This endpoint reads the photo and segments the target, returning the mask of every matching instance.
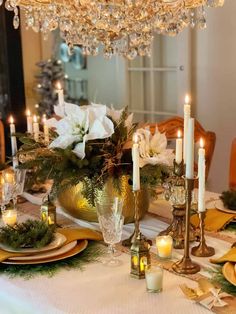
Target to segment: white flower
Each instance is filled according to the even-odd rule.
[[[85,144],[88,140],[103,139],[110,137],[114,132],[114,126],[112,122],[106,115],[106,106],[100,105],[94,105],[84,106],[80,107],[74,104],[66,103],[64,109],[64,115],[61,120],[58,121],[54,118],[47,121],[47,125],[50,127],[54,127],[58,135],[58,137],[50,144],[49,148],[59,148],[66,149],[70,144],[75,144],[75,147],[73,151],[79,158],[83,159],[85,156]],[[55,110],[57,115],[59,112]]]
[[[118,122],[119,122],[120,119],[124,110],[124,108],[123,108],[119,110],[115,110],[113,106],[110,107],[112,108],[107,107],[107,115],[112,118],[113,121]],[[125,121],[125,128],[126,126],[128,133],[131,128],[133,124],[133,113],[131,113],[127,118]]]
[[[155,133],[152,137],[150,130],[148,129],[140,129],[136,132],[139,137],[140,162],[140,166],[141,168],[147,164],[155,165],[158,164],[163,164],[169,166],[173,164],[174,157],[173,150],[171,149],[167,149],[167,139],[164,133],[160,133],[157,128]]]

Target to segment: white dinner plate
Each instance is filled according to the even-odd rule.
[[[216,209],[217,209],[223,212],[227,213],[234,214],[236,215],[236,210],[232,210],[224,207],[224,205],[222,201],[220,200],[219,200],[215,202],[215,205]]]
[[[28,265],[49,263],[62,260],[76,255],[85,250],[88,244],[88,241],[86,240],[82,240],[77,242],[74,248],[63,254],[62,254],[52,257],[37,260],[21,261],[13,261],[7,260],[1,263],[4,263],[2,264],[19,265]]]
[[[51,251],[40,253],[39,254],[26,256],[14,257],[9,258],[8,261],[32,261],[54,257],[59,255],[64,254],[71,250],[77,245],[77,241],[74,241],[70,243],[57,249],[55,249]]]
[[[53,241],[47,245],[39,249],[35,248],[30,248],[14,249],[8,246],[1,243],[0,244],[0,249],[2,249],[9,252],[18,253],[26,253],[24,254],[39,253],[48,251],[61,247],[66,241],[66,237],[60,233],[55,233],[55,237]]]

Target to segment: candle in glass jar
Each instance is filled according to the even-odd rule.
[[[136,133],[134,136],[134,141],[132,149],[132,153],[133,169],[133,191],[137,191],[140,190],[140,175],[139,158],[139,150],[138,137]]]
[[[177,135],[178,137],[176,141],[176,153],[175,160],[177,164],[180,164],[182,162],[183,146],[183,141],[181,137],[181,135],[182,135],[180,130],[178,130],[178,134]]]
[[[34,139],[37,143],[39,139],[39,124],[37,118],[37,117],[35,114],[33,117],[33,129]]]
[[[17,210],[11,209],[7,210],[3,210],[2,213],[2,217],[4,224],[10,226],[14,226],[17,222]]]
[[[27,133],[32,134],[33,132],[33,121],[30,110],[28,110],[26,111],[27,123]]]
[[[183,146],[184,153],[183,151],[184,162],[186,165],[186,161],[187,155],[186,157],[187,151],[187,142],[188,126],[191,113],[190,99],[189,95],[187,95],[185,96],[184,113],[184,142]]]
[[[171,258],[172,254],[172,251],[173,241],[172,237],[168,235],[169,236],[159,236],[156,238],[156,242],[157,252],[158,257],[165,259]]]
[[[198,195],[198,211],[200,212],[204,212],[205,210],[205,155],[204,142],[202,138],[200,140],[200,147],[198,153],[198,176],[199,180]]]
[[[157,266],[151,265],[150,265],[146,267],[145,274],[146,283],[147,291],[149,292],[153,292],[157,293],[162,291],[163,289],[163,269]]]

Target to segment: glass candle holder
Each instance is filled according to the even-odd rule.
[[[13,226],[17,223],[17,210],[15,209],[11,209],[7,210],[3,210],[2,213],[2,217],[4,224],[12,227]]]
[[[145,272],[146,286],[147,292],[158,293],[162,291],[163,289],[163,269],[157,266],[152,265],[148,265],[146,268]]]
[[[171,236],[167,235],[168,236],[158,236],[156,239],[157,254],[159,258],[164,259],[170,259],[172,256],[173,240]]]

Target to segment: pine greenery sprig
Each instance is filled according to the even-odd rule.
[[[222,266],[219,266],[215,268],[213,269],[215,270],[211,269],[209,271],[212,276],[212,280],[211,278],[212,283],[216,284],[220,286],[222,290],[223,291],[232,295],[236,296],[236,286],[232,285],[229,281],[226,280],[222,272]]]
[[[53,181],[52,196],[56,197],[63,190],[82,181],[84,187],[83,194],[88,199],[89,203],[94,205],[95,195],[98,189],[102,188],[108,178],[110,177],[114,178],[114,182],[119,182],[119,178],[123,175],[127,175],[132,177],[132,157],[131,150],[132,136],[136,125],[134,124],[131,128],[127,128],[126,123],[129,116],[127,107],[122,113],[119,121],[115,121],[110,117],[114,125],[114,133],[110,138],[93,140],[86,142],[85,153],[85,158],[81,159],[72,151],[77,143],[70,145],[65,149],[55,148],[51,149],[44,144],[43,140],[36,143],[31,135],[20,135],[19,139],[23,144],[18,153],[20,161],[22,158],[22,164],[18,167],[32,170],[30,178],[27,183],[26,187],[30,188],[35,183],[43,183],[48,180]],[[153,166],[147,165],[141,169],[141,182],[146,187],[153,187],[161,183],[170,171],[167,167],[160,165]],[[54,132],[50,132],[50,139],[51,141],[58,135]]]
[[[40,275],[43,276],[52,277],[62,270],[70,270],[74,269],[83,270],[87,265],[89,263],[99,262],[100,257],[105,254],[106,248],[100,244],[91,241],[86,249],[76,256],[72,257],[59,261],[44,264],[30,265],[12,265],[0,264],[0,274],[4,274],[11,278],[19,277],[28,280]]]
[[[55,227],[50,226],[45,223],[41,221],[29,219],[23,223],[17,224],[13,227],[9,226],[4,227],[0,229],[0,242],[10,247],[15,249],[26,248],[41,248],[50,243],[54,238]]]
[[[230,190],[228,191],[224,191],[220,197],[221,201],[222,200],[225,207],[230,209],[232,210],[236,210],[236,191]]]

